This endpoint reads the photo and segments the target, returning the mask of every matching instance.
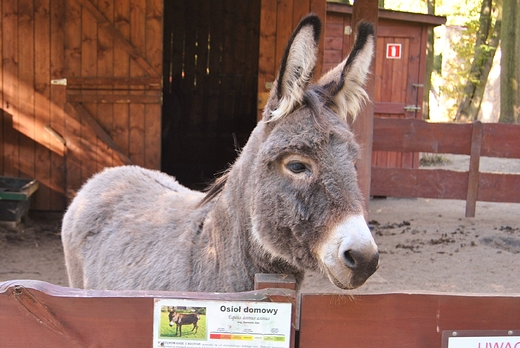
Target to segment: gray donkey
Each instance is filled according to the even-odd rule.
[[[377,247],[364,219],[364,203],[357,184],[355,164],[359,150],[346,121],[348,115],[354,118],[368,98],[363,88],[373,55],[374,31],[371,23],[360,24],[354,48],[348,58],[321,78],[315,85],[310,83],[316,63],[321,22],[316,15],[307,15],[292,34],[284,54],[279,73],[260,121],[234,164],[205,193],[189,190],[166,174],[133,166],[126,166],[107,169],[91,178],[80,190],[68,209],[63,220],[62,237],[70,286],[95,289],[137,289],[214,292],[234,292],[252,290],[255,273],[277,273],[294,274],[299,286],[304,276],[304,269],[323,271],[332,283],[345,290],[361,286],[378,267],[379,256]]]

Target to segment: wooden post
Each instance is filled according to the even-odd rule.
[[[259,290],[269,288],[284,288],[294,290],[296,290],[296,284],[295,279],[293,275],[279,274],[268,274],[261,273],[255,274],[254,283],[254,289]]]
[[[353,125],[353,130],[357,141],[361,148],[361,158],[357,161],[358,177],[358,182],[365,201],[365,206],[368,212],[368,201],[370,197],[371,174],[372,158],[373,125],[374,119],[374,106],[373,101],[375,93],[375,57],[372,61],[370,70],[372,73],[366,85],[366,90],[370,99],[362,112],[358,115],[356,120]],[[372,22],[377,34],[378,14],[378,0],[356,0],[354,3],[352,17],[352,26],[356,35],[357,23],[360,21]]]
[[[468,181],[466,205],[465,217],[475,217],[476,203],[478,195],[479,179],[479,171],[480,157],[482,145],[483,129],[482,123],[476,120],[473,124],[471,141],[470,162],[468,177]]]
[[[295,279],[293,275],[279,274],[268,274],[261,273],[255,274],[254,281],[254,289],[259,290],[271,288],[281,288],[285,289],[296,290],[296,283]],[[292,308],[292,316],[291,320],[292,324],[291,329],[291,337],[290,348],[296,348],[296,331],[298,327],[299,321],[297,321],[297,307],[296,298],[292,298],[291,301],[293,305]],[[270,296],[273,301],[280,302],[288,302],[284,300],[286,295],[282,295],[282,298],[277,298],[274,294]]]

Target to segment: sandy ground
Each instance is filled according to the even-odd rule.
[[[465,201],[388,198],[369,200],[369,219],[371,228],[381,253],[380,268],[363,287],[346,293],[359,293],[419,290],[458,293],[520,293],[520,204],[477,202],[476,218],[464,218]],[[33,279],[46,281],[57,285],[68,286],[60,238],[61,213],[31,213],[30,217],[14,230],[0,227],[0,281],[19,279]],[[520,160],[484,159],[481,163],[481,171],[491,171],[520,173]],[[336,288],[320,275],[312,272],[307,275],[302,290],[306,292],[346,292]],[[445,155],[446,163],[436,164],[447,169],[467,170],[469,161],[467,156]]]

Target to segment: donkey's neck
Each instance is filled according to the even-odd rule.
[[[258,130],[252,136],[231,170],[225,187],[216,201],[205,219],[201,234],[195,247],[198,252],[201,264],[198,277],[201,282],[198,287],[197,291],[207,291],[206,287],[224,292],[233,291],[245,291],[253,289],[255,273],[284,273],[294,274],[299,285],[303,277],[303,272],[285,261],[270,254],[253,238],[252,232],[251,209],[251,199],[254,195],[252,181],[254,176],[249,170],[260,145]]]

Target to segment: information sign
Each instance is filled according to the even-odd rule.
[[[514,331],[510,329],[505,331],[443,331],[443,348],[520,348],[520,336],[518,330]]]
[[[170,299],[155,299],[154,311],[153,347],[222,347],[265,348],[269,347],[290,348],[291,320],[291,303],[255,302]]]

